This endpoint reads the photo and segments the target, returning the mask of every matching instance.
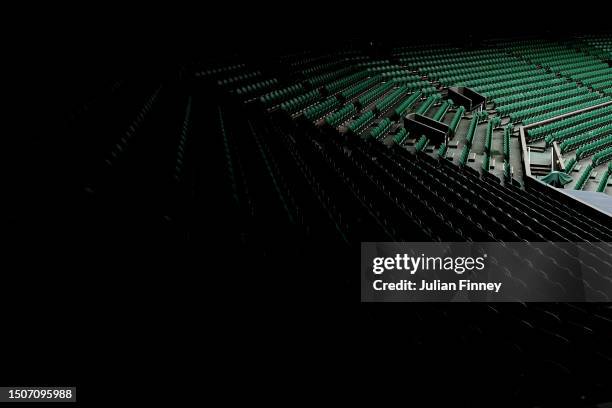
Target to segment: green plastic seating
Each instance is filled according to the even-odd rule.
[[[238,95],[243,96],[248,96],[252,94],[277,84],[278,82],[277,78],[272,78],[272,79],[261,81],[243,86],[238,88],[233,91]]]
[[[576,190],[582,190],[586,182],[589,178],[593,169],[593,165],[591,162],[584,170],[582,174],[580,176],[574,188]]]
[[[474,114],[470,122],[467,133],[466,134],[466,141],[467,145],[471,148],[475,132],[479,119],[479,115],[475,114]]]
[[[401,86],[395,90],[387,96],[375,106],[375,110],[378,114],[382,113],[387,110],[390,106],[394,104],[404,95],[408,92],[408,88],[405,86]]]
[[[510,142],[511,136],[513,132],[513,126],[509,123],[504,129],[503,151],[505,162],[509,161],[510,153]]]
[[[587,132],[564,140],[559,145],[561,152],[565,153],[572,150],[601,138],[601,137],[606,135],[612,133],[612,124],[611,124]]]
[[[416,144],[415,147],[417,151],[421,151],[425,149],[429,142],[428,138],[426,136],[422,135]]]
[[[436,121],[441,121],[448,110],[452,105],[452,101],[448,100],[447,100],[442,103],[442,104],[438,109],[438,110],[434,115],[432,119]]]
[[[505,160],[504,165],[504,175],[505,179],[509,180],[511,177],[511,167],[509,162]]]
[[[605,189],[609,178],[612,173],[612,162],[610,162],[607,169],[602,176],[602,177],[596,191],[599,192],[604,192]]]
[[[356,134],[363,130],[375,117],[374,111],[368,111],[362,115],[356,120],[347,127],[350,133]]]
[[[593,156],[593,164],[596,166],[612,160],[612,147],[605,148],[607,149],[601,151]]]
[[[442,143],[444,144],[441,144],[439,149],[438,150],[437,155],[441,158],[445,158],[446,156],[447,150],[448,148],[446,143]]]
[[[470,146],[466,144],[463,148],[460,157],[459,162],[460,166],[466,166],[470,151]]]
[[[572,157],[565,165],[564,173],[570,174],[573,170],[576,164],[577,164],[577,160],[576,157]]]
[[[406,99],[395,109],[394,113],[395,117],[400,117],[404,116],[405,112],[406,114],[410,108],[418,101],[422,94],[422,92],[418,91],[412,94]]]
[[[393,139],[394,143],[400,145],[405,141],[408,136],[408,133],[406,129],[402,127],[394,137]]]
[[[498,126],[501,121],[500,117],[496,116],[487,124],[485,143],[484,147],[487,154],[490,154],[491,148],[492,143],[493,131],[496,126]]]
[[[314,121],[320,118],[332,110],[336,108],[340,105],[340,101],[334,97],[329,97],[329,98],[317,104],[310,107],[304,111],[304,116],[306,119]]]
[[[380,81],[381,77],[376,75],[375,77],[369,78],[357,83],[357,84],[351,86],[347,89],[342,92],[341,95],[344,99],[349,99],[363,92],[372,86]]]
[[[419,114],[424,115],[435,102],[441,99],[441,95],[437,94],[436,94],[429,96],[419,107],[415,113]]]
[[[463,116],[465,112],[465,108],[461,105],[457,110],[454,116],[449,125],[449,129],[454,133],[459,125],[460,121]]]
[[[591,129],[597,126],[602,126],[608,123],[612,123],[612,105],[607,106],[572,116],[547,124],[534,128],[528,130],[527,135],[530,140],[537,140],[550,135],[569,128],[575,128],[579,132]],[[582,127],[580,127],[583,122],[590,122],[590,124]],[[559,140],[557,139],[551,139],[548,143],[550,144],[553,140]],[[574,134],[568,134],[568,137],[576,135]]]
[[[533,116],[529,118],[522,120],[523,125],[528,125],[549,119],[558,116],[594,106],[610,100],[610,99],[606,97],[604,98],[596,99],[575,105],[565,108],[556,110],[551,112],[548,112]]]
[[[261,71],[256,71],[254,72],[248,73],[235,76],[227,78],[222,80],[218,80],[217,83],[220,86],[225,86],[229,85],[259,76],[261,75]]]
[[[350,67],[345,67],[335,71],[327,73],[314,76],[310,78],[306,81],[312,88],[318,87],[331,82],[338,78],[346,75],[353,71],[354,68]]]
[[[293,113],[302,109],[306,107],[314,102],[320,98],[321,96],[318,90],[313,90],[304,94],[291,99],[280,104],[280,108],[285,112],[289,113]]]
[[[482,164],[482,169],[483,171],[488,173],[489,172],[490,162],[490,156],[489,154],[485,154]]]
[[[333,94],[343,89],[348,87],[367,76],[369,74],[365,71],[360,71],[350,75],[333,81],[324,86],[324,88],[329,94]]]
[[[594,154],[598,151],[608,146],[612,145],[612,135],[611,135],[599,140],[596,140],[592,142],[582,146],[576,150],[576,155],[577,159],[581,159]]]
[[[393,87],[393,83],[389,82],[381,84],[371,90],[367,92],[358,99],[358,102],[361,107],[364,107],[382,95],[386,92]]]
[[[337,127],[338,126],[345,121],[351,116],[356,113],[356,108],[354,104],[348,104],[336,112],[331,114],[327,116],[325,120],[327,124],[333,127]]]
[[[370,135],[371,138],[378,139],[386,133],[390,128],[393,123],[390,118],[385,118],[373,129],[371,130]]]
[[[555,112],[564,108],[573,107],[572,110],[578,110],[574,106],[600,98],[600,95],[591,92],[581,95],[572,97],[558,101],[548,103],[533,107],[528,108],[514,112],[509,115],[511,121],[516,123],[530,118],[545,114],[552,118],[560,113]]]

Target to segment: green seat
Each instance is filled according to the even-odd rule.
[[[417,151],[421,151],[425,149],[429,142],[428,138],[426,136],[422,135],[415,146],[415,147]]]
[[[591,162],[585,169],[578,180],[574,188],[576,190],[582,190],[587,181],[588,180],[593,169],[593,165]]]

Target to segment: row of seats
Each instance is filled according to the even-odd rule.
[[[600,58],[605,59],[612,60],[612,38],[608,37],[603,37],[587,36],[579,40],[576,45],[581,49],[588,53],[596,56]]]
[[[523,125],[527,126],[542,121],[554,118],[554,117],[578,111],[579,110],[590,108],[612,100],[612,99],[606,97],[598,99],[595,99],[577,104],[572,106],[569,106],[565,108],[547,112],[538,115],[532,116],[522,120]]]
[[[389,82],[384,83],[380,84],[367,92],[358,99],[358,102],[361,107],[365,107],[372,102],[388,91],[393,87],[393,83]]]
[[[612,79],[610,75],[606,75],[605,77],[600,77],[592,79],[586,80],[585,81],[586,85],[587,85],[596,90],[602,91],[605,92],[605,90],[611,86],[612,86]]]
[[[397,118],[403,117],[416,103],[422,95],[422,91],[417,91],[412,94],[402,102],[398,105],[394,111],[394,116]]]
[[[588,135],[584,132],[597,132],[601,129],[605,134],[608,125],[612,124],[612,118],[606,116],[602,117],[601,116],[593,119],[578,123],[573,126],[565,128],[545,137],[545,141],[547,145],[551,145],[555,141],[560,142],[577,137],[586,136]]]
[[[606,170],[602,176],[602,177],[596,191],[599,192],[604,192],[611,174],[612,174],[612,162],[610,162]]]
[[[280,108],[285,112],[291,114],[300,110],[308,106],[318,100],[322,96],[318,90],[313,90],[304,94],[291,99],[280,104]]]
[[[511,171],[511,166],[509,162],[510,161],[505,161],[503,171],[504,177],[506,180],[510,180],[512,176]]]
[[[468,148],[468,154],[469,152],[469,148],[471,148],[476,129],[480,118],[479,117],[479,113],[481,112],[475,112],[470,122],[466,135],[466,145]]]
[[[504,128],[503,143],[503,153],[505,161],[505,162],[509,162],[510,156],[510,144],[511,136],[513,132],[513,126],[510,124]]]
[[[333,127],[337,127],[338,126],[345,121],[350,117],[356,113],[356,106],[352,103],[346,105],[337,111],[333,113],[326,117],[325,122],[329,125]]]
[[[376,76],[371,78],[366,79],[356,84],[352,85],[341,93],[342,98],[346,100],[353,98],[357,95],[362,93],[374,85],[381,81],[381,76]]]
[[[462,63],[460,67],[452,67],[447,64],[445,68],[439,68],[434,70],[435,74],[442,79],[447,79],[454,83],[466,80],[475,81],[486,80],[481,83],[489,83],[491,78],[503,78],[510,74],[515,74],[521,72],[526,72],[534,68],[515,58],[508,58],[508,56],[500,53],[499,55],[479,61],[470,61]],[[500,59],[504,62],[501,64],[499,63]]]
[[[557,93],[576,88],[576,84],[560,80],[553,80],[550,82],[551,86],[546,86],[541,88],[523,92],[516,92],[504,97],[498,97],[494,99],[496,108],[507,105],[517,102],[531,100],[535,98]]]
[[[601,151],[597,153],[593,156],[593,164],[597,166],[612,160],[612,147],[605,148],[607,149]],[[612,143],[612,137],[608,142],[608,147]]]
[[[334,71],[322,74],[317,75],[307,79],[306,82],[311,88],[315,88],[331,82],[335,80],[352,72],[354,68],[349,66],[349,67],[340,68]]]
[[[220,86],[226,86],[245,81],[256,77],[261,75],[261,71],[258,70],[253,72],[238,75],[225,78],[226,79],[218,80],[217,83]]]
[[[531,77],[535,68],[518,61],[513,61],[508,64],[510,67],[499,68],[498,62],[486,67],[478,66],[479,71],[468,73],[461,75],[457,75],[441,78],[441,84],[454,84],[458,83],[473,87],[482,86],[499,83],[500,81],[519,80]]]
[[[422,135],[417,142],[415,146],[416,151],[422,151],[425,149],[429,142],[429,139],[424,135]]]
[[[309,68],[304,69],[299,72],[303,77],[307,79],[314,76],[320,75],[324,72],[339,68],[337,67],[345,62],[341,60],[335,60],[337,61],[332,61],[324,63],[317,64]]]
[[[221,74],[226,74],[238,70],[244,69],[247,65],[243,63],[235,64],[228,65],[212,68],[207,69],[202,71],[196,72],[195,76],[200,77],[208,77],[217,76]]]
[[[436,94],[429,96],[419,107],[416,111],[415,114],[425,115],[426,112],[438,101],[442,98],[440,94]]]
[[[338,79],[325,85],[324,88],[329,94],[333,94],[341,90],[350,86],[356,82],[368,76],[368,73],[365,71],[360,71]]]
[[[496,49],[490,48],[486,48],[474,50],[468,50],[457,47],[451,47],[441,46],[443,47],[427,48],[407,51],[403,50],[393,52],[393,56],[410,67],[416,69],[421,67],[428,68],[434,68],[440,66],[448,69],[485,64],[489,63],[496,58],[503,54]]]
[[[603,136],[612,132],[612,125],[608,125],[603,127],[566,139],[561,143],[559,145],[562,154],[576,149],[584,145],[586,145],[602,137]]]
[[[337,98],[333,97],[329,97],[329,98],[310,107],[304,111],[304,117],[308,120],[313,121],[318,119],[339,106],[340,106],[340,102]]]
[[[485,141],[485,145],[484,146],[487,157],[491,154],[491,148],[493,137],[493,132],[494,128],[498,126],[501,122],[501,118],[498,116],[496,116],[490,120],[487,125]]]
[[[407,130],[403,127],[401,127],[395,136],[394,135],[393,141],[395,144],[400,145],[405,141],[408,136],[408,134]]]
[[[358,133],[374,120],[375,116],[374,111],[368,111],[363,114],[357,119],[351,123],[348,127],[348,129],[351,133],[356,134]]]
[[[449,130],[451,131],[451,135],[455,136],[454,135],[462,117],[464,116],[465,110],[464,106],[459,106],[454,116],[449,125]]]
[[[570,63],[562,64],[555,67],[553,69],[562,75],[569,77],[576,80],[576,76],[583,78],[594,73],[600,72],[609,68],[607,64],[595,61],[591,62],[585,62],[579,61]]]
[[[407,81],[413,82],[417,82],[422,80],[421,76],[416,75],[405,69],[396,69],[398,70],[385,71],[380,74],[385,78],[406,78]]]
[[[590,176],[594,167],[592,163],[589,163],[581,174],[579,178],[574,187],[575,190],[582,190],[583,188]]]
[[[470,147],[468,144],[464,145],[464,146],[460,155],[459,162],[459,164],[461,167],[466,166],[470,151]]]
[[[574,74],[571,78],[575,80],[587,84],[595,83],[602,79],[609,79],[611,74],[609,67],[605,66],[595,70],[577,74]]]
[[[380,66],[368,67],[366,71],[373,73],[379,73],[384,75],[382,76],[390,76],[390,77],[402,75],[410,74],[410,72],[404,69],[401,65],[393,64],[386,64],[388,65]]]
[[[490,155],[487,153],[486,153],[483,158],[482,166],[481,167],[484,173],[489,173],[490,169]]]
[[[389,130],[393,123],[393,122],[390,118],[386,118],[382,120],[381,120],[379,124],[374,128],[370,131],[369,137],[374,139],[378,139],[382,136]]]
[[[604,93],[605,95],[612,96],[612,84],[609,86],[604,87],[606,88],[600,88],[600,91]]]
[[[391,79],[391,81],[398,86],[406,86],[410,92],[413,92],[419,90],[426,96],[428,96],[438,91],[436,87],[429,82],[421,80],[415,81],[410,78],[401,77]]]
[[[567,174],[571,174],[571,173],[576,165],[577,164],[577,160],[576,157],[573,157],[565,163],[564,172]]]
[[[440,106],[437,111],[432,118],[433,120],[437,121],[441,121],[449,109],[453,106],[454,102],[452,100],[448,99],[447,98]]]
[[[499,116],[495,116],[488,122],[485,137],[485,142],[484,147],[485,153],[483,158],[482,169],[485,173],[489,173],[490,167],[491,149],[493,137],[493,132],[494,128],[501,124],[501,119]]]
[[[381,101],[376,104],[375,108],[376,114],[380,114],[384,112],[391,106],[399,101],[401,97],[408,93],[408,88],[405,86],[400,86],[387,96]]]
[[[425,115],[431,107],[433,107],[436,102],[442,98],[441,94],[437,94],[432,95],[417,109],[416,113],[418,114]],[[451,99],[444,101],[440,106],[432,118],[433,120],[440,121],[446,113],[453,103]],[[429,139],[424,135],[422,135],[417,142],[415,146],[417,151],[422,151],[426,148],[429,143]]]
[[[575,50],[570,46],[544,41],[540,41],[536,43],[530,43],[519,45],[510,45],[509,48],[512,52],[532,62],[537,63],[558,74],[575,81],[588,84],[588,78],[600,76],[610,78],[612,75],[612,68],[598,58]]]
[[[505,97],[511,95],[519,94],[556,86],[564,82],[562,79],[558,78],[553,75],[542,70],[535,70],[531,76],[519,79],[501,81],[487,85],[472,85],[468,82],[462,84],[472,88],[494,102],[499,98]]]
[[[401,61],[410,67],[418,70],[439,81],[444,85],[453,85],[459,82],[473,78],[481,78],[495,76],[495,72],[499,74],[503,71],[508,74],[512,74],[510,67],[514,65],[516,67],[514,73],[521,69],[518,61],[510,59],[504,60],[504,64],[499,63],[500,58],[504,59],[503,54],[495,50],[476,50],[472,52],[467,52],[463,50],[456,49],[448,53],[455,58],[441,58],[438,56],[416,56],[399,58]],[[505,65],[501,69],[499,65]]]
[[[262,91],[275,85],[279,82],[276,78],[266,80],[262,81],[243,86],[233,90],[239,97],[248,96],[254,93]]]
[[[384,59],[382,60],[364,61],[356,63],[354,65],[361,68],[374,68],[389,69],[393,69],[399,67],[398,65],[393,64],[392,65],[388,59]]]
[[[439,148],[437,154],[439,158],[444,159],[446,156],[447,151],[448,147],[446,143],[442,143]]]
[[[601,123],[605,123],[607,119],[605,117],[612,114],[612,105],[605,106],[575,115],[540,126],[528,130],[527,134],[530,140],[538,140],[551,134],[567,128],[575,126],[585,121],[594,120],[604,117],[603,120],[595,122],[596,124]]]
[[[507,115],[513,112],[527,109],[544,104],[562,100],[581,95],[588,94],[589,90],[585,88],[579,88],[574,85],[571,89],[563,91],[559,90],[539,97],[533,97],[529,99],[506,104],[501,106],[496,106],[497,112],[503,116]]]
[[[300,93],[304,92],[303,84],[295,84],[284,88],[274,90],[261,96],[260,101],[265,107],[274,105],[283,100],[291,97]]]
[[[514,112],[509,115],[512,122],[518,122],[535,117],[539,117],[545,114],[545,118],[557,116],[557,111],[567,108],[598,100],[600,95],[592,92],[588,92],[582,95],[572,97],[558,101],[548,103]],[[576,111],[576,108],[571,109]]]
[[[597,140],[582,146],[576,150],[576,156],[579,160],[585,157],[591,156],[600,150],[612,145],[612,135],[611,135],[599,140]]]

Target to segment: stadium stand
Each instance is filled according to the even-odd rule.
[[[304,258],[309,249],[324,247],[350,251],[365,241],[426,241],[563,242],[610,243],[571,255],[584,269],[596,263],[610,266],[611,274],[593,284],[610,285],[612,274],[612,215],[538,181],[552,170],[562,170],[573,178],[567,189],[598,193],[609,199],[612,158],[612,71],[601,56],[610,54],[610,37],[585,37],[577,39],[497,39],[467,46],[452,44],[353,44],[333,51],[285,54],[263,64],[235,56],[222,63],[191,67],[183,80],[140,83],[122,91],[109,102],[110,119],[97,128],[103,113],[90,112],[77,123],[75,133],[91,135],[83,143],[83,183],[86,192],[116,205],[119,223],[130,218],[121,206],[129,202],[136,210],[152,202],[160,223],[171,224],[176,234],[206,234],[206,219],[222,216],[205,208],[209,201],[218,201],[229,216],[223,218],[223,239],[250,248],[253,258],[281,251]],[[548,304],[478,305],[470,315],[451,308],[412,308],[405,316],[423,329],[421,340],[437,342],[452,331],[462,346],[474,347],[474,343],[498,347],[507,375],[521,376],[521,387],[510,392],[518,401],[545,400],[547,389],[537,390],[531,384],[546,375],[559,381],[558,394],[575,404],[612,399],[609,386],[612,382],[612,309],[605,304]],[[448,87],[467,87],[487,99],[472,110],[448,95]],[[533,257],[520,262],[546,285],[557,286],[545,276],[543,265],[552,262],[533,249]],[[427,121],[417,132],[406,125],[414,116]],[[220,159],[212,171],[204,171],[202,162],[212,161],[215,151]],[[431,136],[429,127],[443,135],[441,143]],[[219,186],[214,190],[204,180],[208,177]],[[493,323],[483,329],[480,318]],[[543,175],[535,172],[537,165],[546,170]],[[439,327],[431,329],[431,318]]]

